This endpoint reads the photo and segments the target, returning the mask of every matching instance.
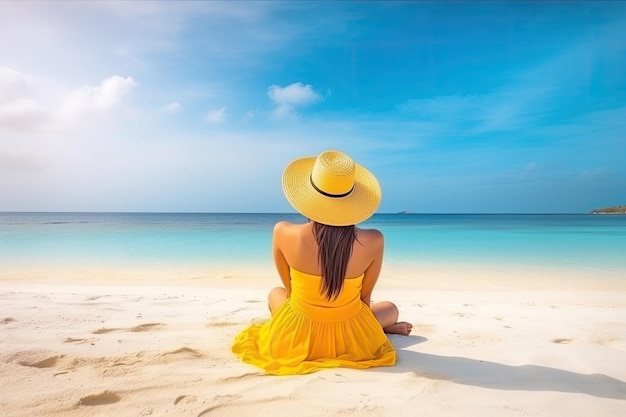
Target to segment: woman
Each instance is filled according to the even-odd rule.
[[[395,350],[384,333],[410,334],[412,326],[405,322],[398,322],[398,308],[390,302],[371,303],[371,295],[382,267],[384,240],[379,230],[358,229],[355,225],[369,218],[376,210],[382,198],[378,181],[370,171],[357,164],[346,154],[336,151],[326,151],[315,157],[301,158],[288,165],[283,174],[283,191],[290,204],[310,221],[304,224],[276,223],[273,235],[273,253],[276,266],[284,287],[275,288],[269,293],[268,302],[272,317],[269,322],[250,326],[236,337],[232,350],[242,361],[261,367],[269,373],[280,375],[309,373],[320,369],[341,366],[356,368],[394,365],[396,357]]]

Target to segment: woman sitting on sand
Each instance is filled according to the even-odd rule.
[[[269,373],[278,375],[311,373],[322,368],[338,367],[365,368],[373,366],[389,366],[395,364],[396,352],[384,333],[409,335],[412,327],[408,322],[397,322],[399,309],[391,302],[370,303],[370,298],[382,267],[384,240],[382,234],[374,229],[361,229],[354,226],[372,216],[380,203],[381,189],[375,176],[365,168],[357,164],[346,154],[336,151],[326,151],[315,157],[298,159],[287,166],[283,175],[283,190],[289,202],[296,210],[309,219],[306,224],[276,223],[273,235],[273,253],[276,266],[284,287],[274,288],[269,295],[268,301],[272,317],[267,323],[251,325],[236,337],[232,350],[243,361],[257,366]]]

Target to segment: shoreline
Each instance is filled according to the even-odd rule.
[[[441,264],[422,264],[398,266],[384,265],[376,288],[430,290],[559,290],[626,291],[626,270],[591,268],[586,269],[557,266],[546,266],[507,264],[495,264],[481,265],[460,263],[442,266]],[[281,284],[273,265],[266,263],[256,266],[242,264],[218,266],[212,265],[175,265],[167,267],[147,267],[143,265],[125,266],[86,265],[37,267],[18,265],[0,267],[0,288],[10,282],[56,283],[87,285],[94,283],[106,283],[118,285],[168,284],[186,286],[205,286],[223,288],[270,288]]]

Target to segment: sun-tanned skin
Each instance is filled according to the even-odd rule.
[[[389,301],[371,303],[371,295],[380,273],[382,265],[384,248],[384,239],[382,233],[374,229],[362,229],[356,228],[357,238],[354,244],[352,255],[347,266],[346,277],[357,277],[364,273],[361,294],[361,299],[371,310],[385,332],[392,334],[409,335],[412,329],[412,324],[405,322],[397,322],[399,314],[397,306]],[[291,287],[289,270],[290,266],[299,271],[315,275],[321,275],[321,271],[318,261],[317,243],[313,235],[312,227],[313,223],[297,224],[285,222],[278,222],[274,228],[273,237],[273,254],[276,267],[284,286],[272,289],[268,298],[268,305],[273,315],[290,295]]]

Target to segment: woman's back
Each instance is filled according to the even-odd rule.
[[[275,227],[275,250],[279,253],[277,263],[280,269],[285,268],[285,289],[278,289],[282,299],[273,308],[270,294],[271,321],[262,325],[252,325],[237,336],[232,349],[242,360],[264,369],[269,373],[280,375],[311,372],[324,368],[340,366],[355,368],[394,365],[396,358],[395,351],[369,306],[362,299],[365,277],[375,261],[367,263],[368,254],[373,251],[372,246],[376,241],[376,233],[359,232],[361,239],[372,241],[362,246],[355,241],[354,253],[349,262],[354,271],[365,270],[353,277],[343,278],[341,291],[334,297],[328,297],[321,291],[323,278],[317,264],[316,241],[309,239],[310,226],[281,223]]]
[[[303,224],[294,224],[286,222],[279,222],[274,229],[273,248],[276,265],[283,281],[287,286],[290,275],[289,267],[308,274],[322,276],[323,269],[319,261],[319,251],[318,244],[313,232],[314,222]],[[364,275],[361,299],[368,304],[371,293],[380,272],[383,257],[384,241],[382,234],[378,231],[373,229],[362,229],[356,228],[356,238],[352,246],[351,254],[347,262],[346,271],[343,279],[352,278]]]

